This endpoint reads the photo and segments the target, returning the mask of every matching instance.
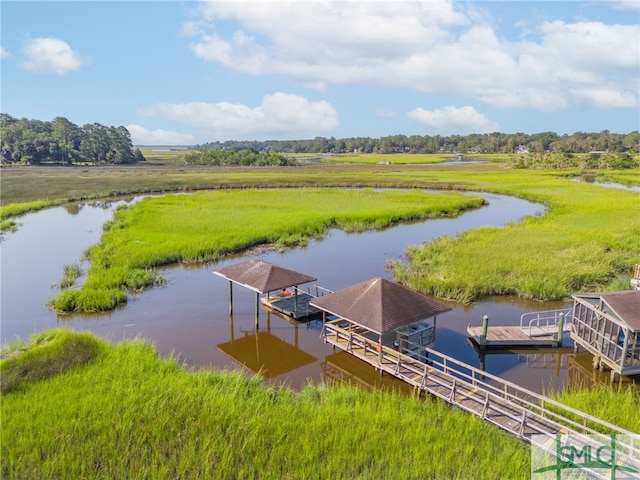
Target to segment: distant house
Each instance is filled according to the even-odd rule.
[[[521,144],[516,147],[516,153],[521,154],[528,154],[529,152],[528,148],[524,145]]]

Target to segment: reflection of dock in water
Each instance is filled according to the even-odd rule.
[[[630,376],[617,376],[612,383],[609,372],[599,370],[593,367],[593,356],[590,354],[573,354],[568,356],[568,365],[567,370],[568,386],[572,388],[577,387],[582,388],[595,387],[599,385],[611,386],[613,384],[634,386],[640,390],[640,375]]]
[[[516,355],[519,362],[526,365],[527,368],[545,370],[554,370],[554,376],[557,378],[562,370],[567,370],[568,366],[568,357],[574,353],[573,347],[521,347],[517,348],[505,346],[501,348],[481,349],[473,339],[468,338],[467,343],[475,349],[478,354],[480,367],[481,370],[485,371],[486,359],[486,355]]]
[[[330,355],[326,356],[321,365],[323,377],[324,381],[332,383],[355,385],[370,389],[394,390],[409,394],[413,392],[412,387],[407,383],[389,375],[382,376],[369,364],[364,362],[350,354],[344,351],[339,351]]]
[[[242,332],[242,337],[235,338],[233,324],[233,317],[230,315],[231,341],[217,345],[218,349],[254,373],[258,373],[267,378],[273,378],[317,361],[316,358],[298,347],[298,326],[295,327],[295,336],[294,345],[272,334],[269,326],[267,331]]]

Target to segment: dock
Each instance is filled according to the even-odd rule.
[[[282,314],[295,320],[300,320],[309,319],[321,315],[322,311],[308,303],[318,297],[297,289],[294,293],[271,295],[266,297],[262,297],[261,301],[263,306],[268,309]]]
[[[337,320],[324,323],[321,336],[324,340],[372,366],[382,374],[386,373],[404,381],[418,390],[439,398],[490,423],[538,447],[548,450],[560,435],[587,443],[595,438],[605,447],[614,433],[623,443],[618,446],[632,453],[625,460],[636,472],[640,472],[640,441],[634,433],[616,426],[478,369],[430,348],[425,348],[426,362],[379,344],[356,329],[345,327],[343,321]],[[616,478],[638,478],[628,474],[617,470]]]
[[[521,317],[519,326],[489,326],[487,317],[483,317],[483,326],[467,326],[467,332],[471,340],[481,349],[496,347],[498,348],[511,347],[562,347],[564,333],[571,333],[571,309],[557,310],[525,313]],[[558,335],[561,329],[563,335]]]

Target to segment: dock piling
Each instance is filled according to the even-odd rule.
[[[484,315],[483,318],[482,328],[482,332],[480,338],[479,337],[480,343],[480,345],[484,347],[486,344],[487,333],[488,329],[488,325],[489,317],[486,315]]]
[[[559,315],[558,324],[558,334],[557,341],[558,347],[561,347],[563,342],[564,326],[564,313],[561,312]]]

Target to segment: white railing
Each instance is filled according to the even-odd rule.
[[[547,335],[556,333],[560,317],[560,313],[564,315],[564,322],[563,331],[568,331],[571,327],[573,316],[573,308],[552,310],[525,313],[521,315],[520,322],[520,328],[528,332],[529,337],[540,335]]]
[[[557,432],[547,432],[536,418],[545,420],[565,429],[574,436],[587,435],[606,440],[608,435],[613,434],[621,436],[623,446],[631,452],[635,462],[640,462],[640,440],[637,434],[590,415],[467,364],[447,355],[427,347],[423,350],[428,358],[424,363],[386,346],[380,345],[360,334],[359,329],[345,329],[332,322],[328,322],[323,325],[321,336],[377,368],[387,372],[419,388],[424,389],[441,398],[504,428],[504,426],[491,420],[486,414],[490,410],[499,411],[521,425],[513,433],[530,441],[524,434],[525,425],[541,429],[538,433],[547,434],[551,437]],[[475,389],[481,392],[483,407],[480,412],[468,408],[456,401],[456,390],[461,389]],[[436,391],[427,387],[428,381],[437,383],[447,389],[446,393]],[[505,406],[504,401],[514,410],[503,410]],[[445,376],[429,373],[434,369]]]

